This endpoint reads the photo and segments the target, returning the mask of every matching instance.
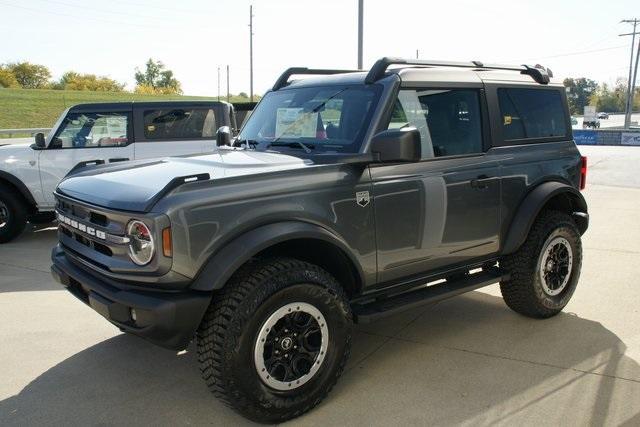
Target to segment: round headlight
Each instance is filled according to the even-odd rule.
[[[130,240],[129,245],[129,254],[132,261],[138,265],[145,265],[149,263],[154,255],[155,247],[152,235],[148,227],[142,222],[138,220],[131,220],[127,226],[127,234]]]

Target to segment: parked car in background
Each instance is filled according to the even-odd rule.
[[[607,119],[609,118],[609,114],[605,112],[601,112],[597,114],[597,118],[600,119]]]
[[[236,133],[239,127],[234,105],[225,102],[204,101],[130,102],[81,104],[67,109],[60,117],[47,137],[40,133],[32,145],[0,145],[0,244],[9,241],[21,233],[27,221],[38,222],[49,222],[55,218],[53,211],[55,202],[53,192],[59,181],[72,170],[89,165],[119,162],[137,159],[206,153],[216,150],[216,132],[219,127],[229,127],[231,133]],[[253,104],[246,106],[239,105],[239,109],[250,110]]]
[[[571,117],[571,125],[574,126],[578,125],[578,121],[576,117],[572,116]]]

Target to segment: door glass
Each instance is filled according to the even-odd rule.
[[[177,108],[175,109],[149,110],[144,112],[144,132],[146,140],[161,140],[180,139],[185,140],[207,138],[214,138],[216,131],[216,120],[214,110],[205,108],[183,109]]]
[[[123,146],[128,144],[127,132],[129,116],[125,113],[69,113],[63,121],[51,143],[49,148],[87,148]]]
[[[393,110],[388,129],[395,129],[410,126],[416,127],[421,134],[422,152],[423,158],[479,153],[483,152],[482,135],[482,122],[478,91],[471,89],[437,90],[401,90]]]

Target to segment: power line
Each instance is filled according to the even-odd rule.
[[[148,18],[159,19],[149,15],[144,15],[127,12],[126,14],[121,12],[91,7],[89,7],[83,4],[69,3],[57,0],[38,0],[47,3],[53,3],[65,6],[74,8],[78,8],[82,10],[87,10],[94,11],[100,13],[105,13],[113,15],[122,16],[127,16],[143,18],[147,19]],[[164,21],[165,23],[168,21]]]
[[[137,28],[144,27],[158,29],[162,29],[162,27],[157,26],[153,26],[137,23],[130,23],[122,21],[114,21],[91,17],[81,17],[76,15],[72,15],[55,11],[48,11],[26,7],[4,2],[0,1],[0,4],[15,8],[43,14],[48,15],[56,15],[60,16],[73,18],[77,20],[84,21],[88,20],[103,23],[114,25],[129,25]]]

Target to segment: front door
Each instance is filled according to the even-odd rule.
[[[59,181],[63,178],[75,167],[84,162],[98,161],[104,163],[133,160],[133,146],[131,142],[131,112],[71,112],[64,118],[46,149],[39,151],[39,170],[45,201],[52,207],[54,203],[53,193]]]
[[[475,259],[485,258],[498,251],[500,185],[498,161],[485,149],[483,134],[486,127],[486,115],[484,111],[482,92],[479,88],[446,89],[404,89],[400,91],[388,128],[414,126],[421,132],[422,161],[413,163],[387,164],[374,165],[370,168],[373,184],[378,260],[378,281],[383,283],[463,264]]]
[[[134,113],[136,125],[135,132],[136,136],[135,153],[135,159],[188,155],[212,152],[216,149],[215,137],[216,129],[216,112],[212,106],[179,106],[173,107],[169,106],[157,107],[144,106],[135,108]]]

